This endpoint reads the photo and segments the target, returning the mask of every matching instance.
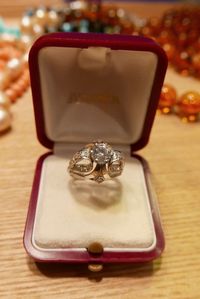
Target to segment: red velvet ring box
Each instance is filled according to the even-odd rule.
[[[154,191],[150,181],[149,168],[144,159],[133,153],[147,145],[167,65],[167,60],[164,51],[153,41],[142,37],[115,35],[67,33],[56,33],[41,37],[34,44],[30,52],[29,61],[33,100],[37,133],[40,143],[52,151],[40,157],[37,164],[25,229],[24,240],[25,249],[36,261],[47,262],[88,263],[97,263],[143,262],[158,258],[164,249],[164,238]],[[85,145],[96,140],[102,140],[111,144],[114,149],[123,151],[126,160],[123,174],[115,180],[106,181],[101,184],[86,180],[80,181],[73,180],[67,171],[67,166],[73,154]],[[95,254],[87,249],[96,242],[101,244],[103,249],[101,253]]]

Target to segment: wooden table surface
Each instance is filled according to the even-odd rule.
[[[22,239],[35,165],[38,157],[47,151],[37,141],[35,131],[30,89],[12,108],[13,116],[13,130],[7,134],[0,136],[0,298],[74,298],[78,299],[87,298],[119,298],[128,299],[137,298],[196,299],[200,298],[200,177],[200,123],[192,124],[184,124],[176,116],[156,116],[154,125],[149,144],[140,153],[149,162],[153,175],[153,181],[158,198],[166,241],[166,248],[161,258],[151,263],[140,265],[119,265],[105,266],[104,271],[95,275],[87,271],[86,266],[52,265],[37,265],[32,259],[28,257],[23,247]],[[189,79],[182,79],[173,73],[167,75],[167,80],[175,82],[180,92],[186,88],[193,88],[200,89],[199,82]]]

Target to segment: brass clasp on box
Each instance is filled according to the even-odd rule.
[[[98,257],[102,254],[104,249],[103,248],[102,244],[98,242],[94,242],[90,244],[87,249],[89,254],[94,255],[92,256]],[[102,271],[103,267],[103,264],[99,263],[93,263],[88,265],[88,269],[92,272],[98,272]]]

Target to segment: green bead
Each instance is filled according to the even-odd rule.
[[[88,33],[89,31],[87,27],[83,27],[83,26],[79,28],[79,32],[84,33]]]
[[[104,33],[111,34],[113,33],[113,28],[110,26],[106,26],[104,29]]]

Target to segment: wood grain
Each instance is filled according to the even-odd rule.
[[[38,157],[46,151],[36,140],[30,90],[12,107],[13,117],[13,127],[12,131],[0,137],[0,286],[0,298],[68,298],[72,299],[99,298],[117,298],[130,299],[134,298],[181,299],[200,299],[200,293],[200,188],[200,124],[183,124],[176,116],[157,116],[154,125],[149,145],[139,153],[148,160],[150,165],[161,212],[166,239],[166,248],[162,258],[152,263],[141,265],[118,265],[106,266],[103,273],[93,274],[88,272],[85,266],[55,265],[37,265],[27,255],[23,247],[22,240],[24,227],[35,166]],[[179,85],[181,89],[181,80],[179,77]],[[172,78],[168,75],[168,81]]]

